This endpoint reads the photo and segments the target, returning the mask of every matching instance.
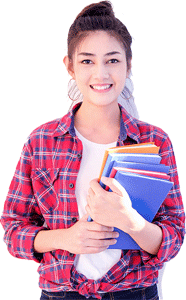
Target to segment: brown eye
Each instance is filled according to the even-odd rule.
[[[109,63],[113,63],[111,64],[116,63],[120,62],[116,59],[112,59],[107,62]]]
[[[84,60],[80,63],[85,64],[91,64],[92,62],[93,61],[86,59],[88,60]]]

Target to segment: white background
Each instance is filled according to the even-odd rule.
[[[67,95],[67,86],[69,78],[62,61],[67,51],[66,43],[68,30],[73,21],[82,8],[93,1],[31,0],[0,0],[0,91],[1,107],[0,111],[1,131],[1,188],[0,211],[2,211],[8,188],[21,152],[23,145],[31,131],[41,124],[62,116],[66,113],[70,104]],[[169,134],[174,147],[180,180],[182,194],[185,203],[186,190],[184,182],[185,156],[185,105],[186,95],[185,91],[186,47],[185,30],[186,26],[185,9],[185,1],[179,0],[175,1],[167,0],[112,0],[116,15],[127,27],[133,38],[133,60],[132,67],[135,100],[140,115],[140,119],[160,127]],[[1,295],[6,295],[6,299],[27,300],[40,299],[40,290],[38,286],[37,262],[15,259],[9,254],[3,241],[3,230],[0,226],[1,291]],[[178,256],[167,264],[165,270],[162,282],[164,300],[186,299],[185,287],[186,269],[185,249],[186,250],[185,242]]]

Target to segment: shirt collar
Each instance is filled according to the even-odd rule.
[[[120,132],[120,137],[119,135],[120,140],[121,140],[125,141],[127,138],[127,136],[134,140],[138,143],[140,143],[140,131],[138,125],[138,120],[134,118],[119,104],[119,105],[121,112]]]
[[[82,103],[78,103],[78,104],[74,106],[72,110],[71,110],[64,116],[62,118],[59,123],[58,127],[55,130],[53,134],[54,137],[59,137],[65,135],[66,133],[70,133],[73,136],[75,136],[74,121],[74,116],[76,112],[79,108],[81,104]]]
[[[127,113],[127,112],[119,103],[119,105],[121,112],[120,133],[119,139],[125,141],[127,138],[127,136],[134,140],[138,143],[140,142],[140,132],[137,124],[137,120]],[[61,119],[60,122],[55,130],[53,134],[54,137],[64,136],[68,132],[71,136],[75,137],[76,135],[74,127],[74,116],[77,111],[81,105],[81,103],[78,103],[78,104],[74,106],[72,110]]]

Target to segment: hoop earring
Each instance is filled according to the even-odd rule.
[[[129,101],[132,97],[133,99],[132,91],[133,93],[133,83],[130,77],[127,77],[126,80],[124,88],[120,95],[124,100],[128,100]],[[128,83],[127,81],[128,79]]]
[[[72,77],[69,81],[68,86],[68,96],[71,100],[71,101],[75,102],[80,98],[81,94],[81,93],[78,88],[76,84],[76,82]]]
[[[131,93],[127,87],[124,87],[124,89],[121,93],[120,95],[123,99],[128,101],[132,98],[132,94]],[[127,95],[129,96],[126,96]]]

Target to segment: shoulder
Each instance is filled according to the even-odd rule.
[[[140,120],[133,117],[129,114],[122,107],[122,115],[123,119],[124,127],[129,137],[136,140],[138,143],[155,142],[157,146],[163,145],[161,144],[165,142],[165,140],[169,139],[168,135],[164,130],[159,127],[146,122]]]
[[[30,148],[30,152],[35,149],[36,153],[38,150],[46,151],[46,149],[52,151],[53,147],[54,147],[58,137],[66,136],[66,133],[69,132],[71,127],[73,123],[73,115],[72,110],[65,115],[61,118],[58,118],[43,124],[39,126],[30,133],[25,144],[26,147]]]
[[[150,142],[154,142],[156,146],[160,147],[159,148],[159,155],[163,158],[169,158],[174,157],[174,153],[173,146],[168,134],[162,129],[159,127],[142,121],[136,120],[136,124],[138,127],[140,134],[140,141],[141,143]],[[169,164],[170,166],[170,162],[169,160]]]
[[[167,165],[169,165],[171,169],[176,169],[176,164],[173,146],[168,134],[162,129],[159,127],[142,121],[136,120],[136,124],[138,127],[140,134],[140,142],[143,143],[150,142],[154,142],[155,145],[159,147],[159,154],[162,158],[161,163]]]
[[[147,139],[159,141],[162,143],[162,141],[164,141],[168,138],[168,134],[161,128],[157,126],[143,121],[137,120],[136,119],[136,124],[139,130],[140,135],[140,139],[144,140]]]
[[[53,120],[43,124],[34,129],[30,134],[28,138],[29,139],[33,139],[41,135],[43,136],[50,137],[54,134],[55,131],[58,127],[61,121],[61,118],[60,118]]]
[[[43,152],[44,148],[48,148],[52,149],[53,141],[53,135],[55,131],[58,127],[60,123],[61,119],[56,119],[51,121],[50,121],[43,124],[34,129],[28,136],[23,148],[23,153],[26,153],[23,155],[28,155],[32,157],[34,153],[35,153],[42,150]]]

